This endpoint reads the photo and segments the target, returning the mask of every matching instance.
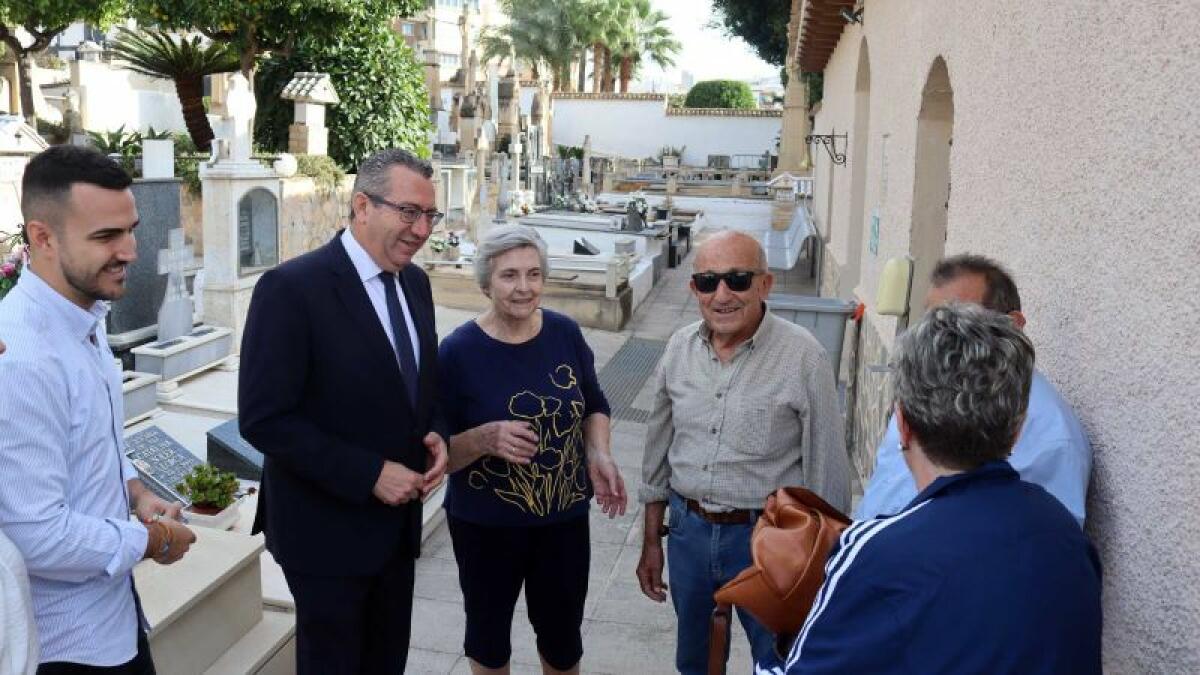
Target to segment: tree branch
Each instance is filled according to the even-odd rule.
[[[215,31],[202,27],[197,27],[197,30],[211,40],[222,42],[231,42],[237,37],[237,33],[230,31]]]

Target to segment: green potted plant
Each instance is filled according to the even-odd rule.
[[[228,529],[236,523],[238,516],[236,495],[240,486],[234,473],[221,471],[209,464],[201,464],[193,468],[176,487],[177,491],[189,499],[192,504],[185,509],[189,523],[216,529]]]

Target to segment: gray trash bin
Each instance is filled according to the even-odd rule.
[[[784,294],[771,294],[767,300],[768,308],[775,314],[809,330],[825,348],[830,357],[835,375],[839,372],[846,323],[848,318],[854,313],[858,303],[842,299]]]

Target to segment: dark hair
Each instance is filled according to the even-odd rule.
[[[132,179],[118,163],[92,147],[65,145],[51,147],[35,156],[28,163],[23,173],[21,203],[22,215],[25,222],[37,219],[46,220],[51,226],[57,226],[56,219],[52,217],[53,211],[66,202],[72,185],[79,183],[88,184],[111,190],[123,190],[131,185]],[[24,222],[21,230],[24,237]]]
[[[432,179],[433,168],[431,163],[418,157],[406,150],[398,148],[390,148],[378,152],[363,160],[359,165],[352,193],[362,192],[377,196],[384,196],[388,189],[388,183],[391,168],[399,166],[404,167],[427,179]],[[353,221],[354,215],[352,205],[349,212],[349,218]]]
[[[958,470],[970,470],[986,462],[1008,457],[1022,424],[1027,409],[1035,358],[1034,346],[1007,316],[972,304],[953,303],[933,308],[899,339],[893,359],[896,402],[926,456],[937,465]]]
[[[976,274],[984,277],[986,288],[982,306],[993,311],[1005,314],[1021,310],[1021,302],[1017,286],[1008,271],[996,261],[981,255],[961,254],[942,259],[935,267],[931,274],[931,282],[934,287],[940,287],[966,274]]]

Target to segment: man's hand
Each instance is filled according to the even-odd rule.
[[[642,591],[648,598],[657,602],[664,602],[667,597],[666,593],[667,585],[663,582],[664,554],[662,544],[659,540],[652,541],[647,539],[643,543],[642,550],[636,570],[636,574]]]
[[[645,511],[643,545],[639,561],[636,570],[636,574],[643,593],[649,598],[657,602],[665,602],[667,585],[663,580],[664,558],[662,539],[662,525],[667,506],[666,502],[659,501],[645,503]]]
[[[478,446],[483,452],[516,464],[529,464],[537,451],[539,438],[529,423],[514,421],[495,421],[480,425],[477,429],[479,436],[477,440]]]
[[[438,434],[434,432],[428,432],[423,441],[429,455],[428,469],[422,477],[421,496],[423,500],[443,480],[448,460],[448,453],[446,441]]]
[[[384,465],[373,489],[373,494],[383,503],[394,506],[400,504],[406,503],[421,496],[423,484],[423,476],[396,462],[385,460]]]
[[[136,496],[134,510],[138,518],[142,523],[147,524],[157,519],[167,519],[177,521],[182,520],[182,504],[175,502],[168,502],[148,490],[143,488]]]
[[[625,514],[627,502],[627,496],[622,476],[610,453],[602,451],[588,452],[587,463],[588,472],[592,483],[596,500],[603,512],[611,518]]]
[[[168,565],[178,561],[189,551],[190,545],[196,541],[195,533],[185,525],[180,522],[166,518],[158,518],[150,521],[147,525],[149,534],[145,558],[151,558],[160,564]],[[169,542],[167,549],[163,551],[164,542]]]

